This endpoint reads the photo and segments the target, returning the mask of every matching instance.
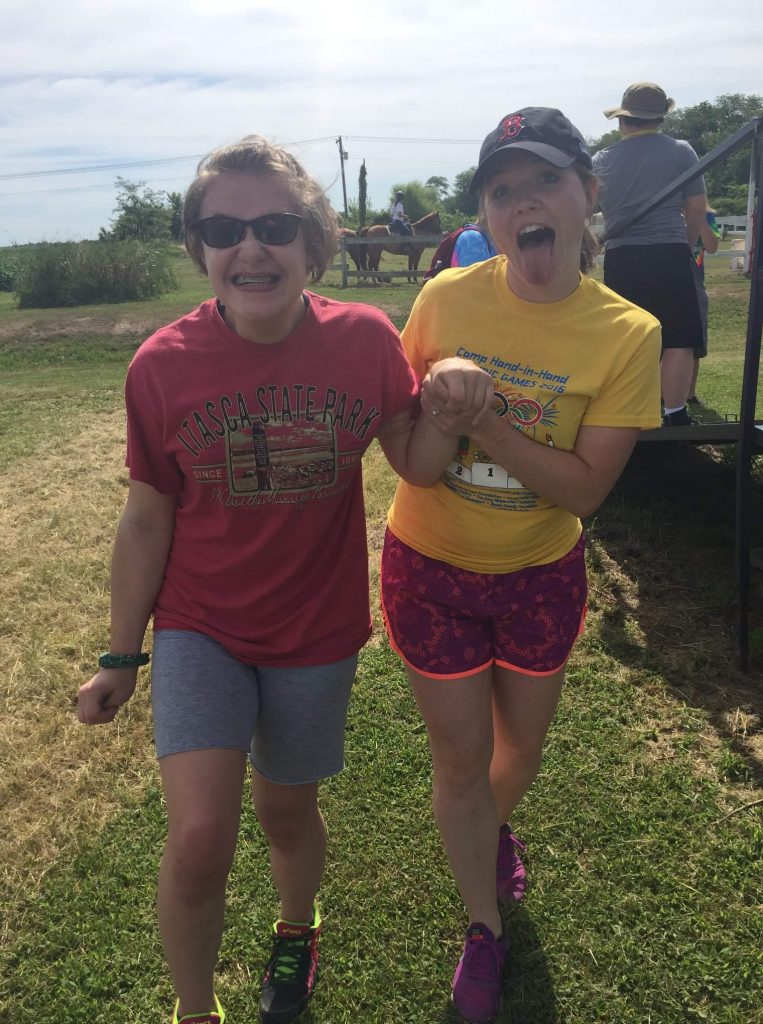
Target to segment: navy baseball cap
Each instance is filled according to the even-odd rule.
[[[582,135],[559,109],[545,107],[526,107],[503,117],[495,130],[486,137],[480,150],[478,166],[469,186],[469,193],[475,193],[484,181],[494,156],[512,149],[523,150],[534,154],[557,167],[565,168],[578,161],[588,168],[592,169],[592,159]]]

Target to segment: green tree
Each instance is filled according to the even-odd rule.
[[[14,282],[18,269],[19,261],[18,250],[15,246],[12,248],[6,248],[0,249],[0,292],[12,292],[14,289]]]
[[[441,209],[441,202],[436,189],[432,186],[416,180],[407,182],[395,184],[390,193],[389,204],[392,205],[396,192],[401,190],[404,194],[404,203],[406,215],[413,221],[417,220],[436,209]]]
[[[690,107],[680,108],[667,115],[663,128],[665,134],[688,141],[701,158],[731,135],[746,122],[763,115],[763,96],[755,94],[723,94],[713,102],[705,101]],[[715,165],[704,175],[710,202],[722,213],[745,213],[747,186],[749,180],[750,150],[749,144]],[[590,142],[591,151],[595,152],[619,140],[621,134],[615,129]]]
[[[447,178],[435,175],[429,177],[426,182],[425,185],[434,189],[440,201],[444,201],[448,194],[449,190],[449,184]]]
[[[182,217],[183,197],[181,193],[177,192],[166,192],[166,202],[170,213],[169,232],[171,239],[178,242],[182,242],[183,238],[183,228]]]
[[[469,185],[477,167],[473,166],[468,169],[458,173],[454,179],[451,194],[445,201],[444,205],[448,213],[461,222],[473,219],[478,214],[478,196],[469,194]]]
[[[763,114],[763,95],[723,94],[713,102],[704,102],[691,107],[678,109],[666,117],[664,131],[674,137],[684,139],[690,143],[701,158],[731,135],[746,122]],[[751,142],[713,167],[706,173],[706,186],[712,202],[717,204],[725,200],[736,208],[726,210],[727,213],[746,213],[746,189],[749,179]],[[737,186],[746,186],[741,191]]]
[[[616,128],[604,133],[600,138],[586,139],[590,152],[593,154],[612,145],[621,139],[621,135],[618,129]]]
[[[710,201],[712,206],[719,215],[741,215],[746,213],[747,207],[748,185],[737,184],[725,186],[724,194]]]
[[[359,172],[358,214],[358,224],[361,228],[365,226],[367,214],[367,174],[365,160],[363,160]]]
[[[359,204],[357,199],[348,199],[348,212],[346,217],[342,217],[342,221],[345,226],[358,229],[364,226],[360,221],[360,213]],[[375,209],[367,204],[366,209],[365,224],[370,225],[389,223],[388,209]]]
[[[122,177],[117,177],[116,184],[118,190],[114,217],[108,230],[102,228],[99,233],[99,240],[136,240],[141,241],[166,240],[170,238],[172,214],[166,200],[166,194],[147,187],[145,182],[131,182]]]

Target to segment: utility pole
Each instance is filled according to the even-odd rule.
[[[358,208],[359,228],[365,227],[367,211],[367,174],[365,160],[363,158],[359,174]]]
[[[348,158],[348,153],[343,149],[342,136],[340,135],[336,140],[339,149],[342,184],[343,193],[344,213],[345,218],[348,214],[347,197],[345,175],[344,163]]]

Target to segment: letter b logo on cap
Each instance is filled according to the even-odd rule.
[[[523,120],[521,114],[514,114],[504,119],[500,124],[501,132],[499,142],[503,142],[517,137],[523,126]]]

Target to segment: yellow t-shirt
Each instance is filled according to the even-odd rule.
[[[559,303],[530,303],[516,297],[506,282],[506,257],[500,255],[486,262],[444,272],[428,283],[417,298],[401,337],[414,370],[422,377],[436,360],[457,355],[475,362],[493,377],[500,406],[498,415],[509,415],[515,426],[537,443],[572,451],[581,425],[651,428],[660,425],[660,324],[655,317],[584,275],[577,290]],[[577,517],[526,488],[463,437],[456,457],[436,486],[421,489],[400,481],[388,518],[388,526],[398,538],[421,553],[473,571],[501,573],[557,560],[574,546],[583,528]]]

